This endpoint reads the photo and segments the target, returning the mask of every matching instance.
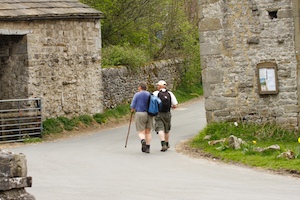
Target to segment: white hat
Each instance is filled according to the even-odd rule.
[[[167,84],[165,81],[161,80],[157,83],[157,85],[162,86],[166,86]]]

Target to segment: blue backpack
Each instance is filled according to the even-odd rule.
[[[148,111],[147,111],[149,115],[154,116],[156,116],[161,109],[162,105],[162,103],[160,99],[161,98],[159,98],[151,93],[149,97],[148,104]]]

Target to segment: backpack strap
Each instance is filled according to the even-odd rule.
[[[149,92],[149,95],[147,103],[147,112],[149,107],[151,95],[153,95],[153,94]]]

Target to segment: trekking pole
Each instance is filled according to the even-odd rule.
[[[133,114],[133,112],[131,112],[131,114],[129,124],[128,131],[125,144],[125,149],[127,146],[128,138],[129,136],[131,123]]]

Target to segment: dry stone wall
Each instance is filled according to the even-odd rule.
[[[143,67],[138,70],[131,70],[126,67],[110,68],[106,68],[102,69],[103,89],[103,97],[104,95],[103,105],[105,109],[109,108],[113,108],[123,103],[130,103],[135,92],[137,92],[137,87],[140,81],[145,81],[148,85],[148,89],[151,93],[157,89],[155,84],[161,79],[166,81],[170,90],[174,89],[180,82],[183,66],[182,59],[172,59],[170,60],[165,60],[153,63],[147,66]]]
[[[202,69],[206,114],[208,122],[219,121],[230,121],[245,120],[260,123],[273,122],[289,128],[298,129],[299,100],[298,97],[297,52],[295,52],[295,37],[300,34],[294,26],[298,26],[295,22],[299,17],[299,2],[294,0],[199,0],[200,16],[200,21],[199,25],[200,31],[201,65]],[[266,94],[262,95],[258,93],[258,79],[257,66],[261,63],[272,63],[277,65],[278,83],[279,94]]]
[[[35,200],[35,197],[30,194],[26,192],[25,187],[32,187],[32,178],[27,176],[27,161],[25,155],[21,154],[15,154],[15,153],[3,150],[0,149],[0,200]]]

